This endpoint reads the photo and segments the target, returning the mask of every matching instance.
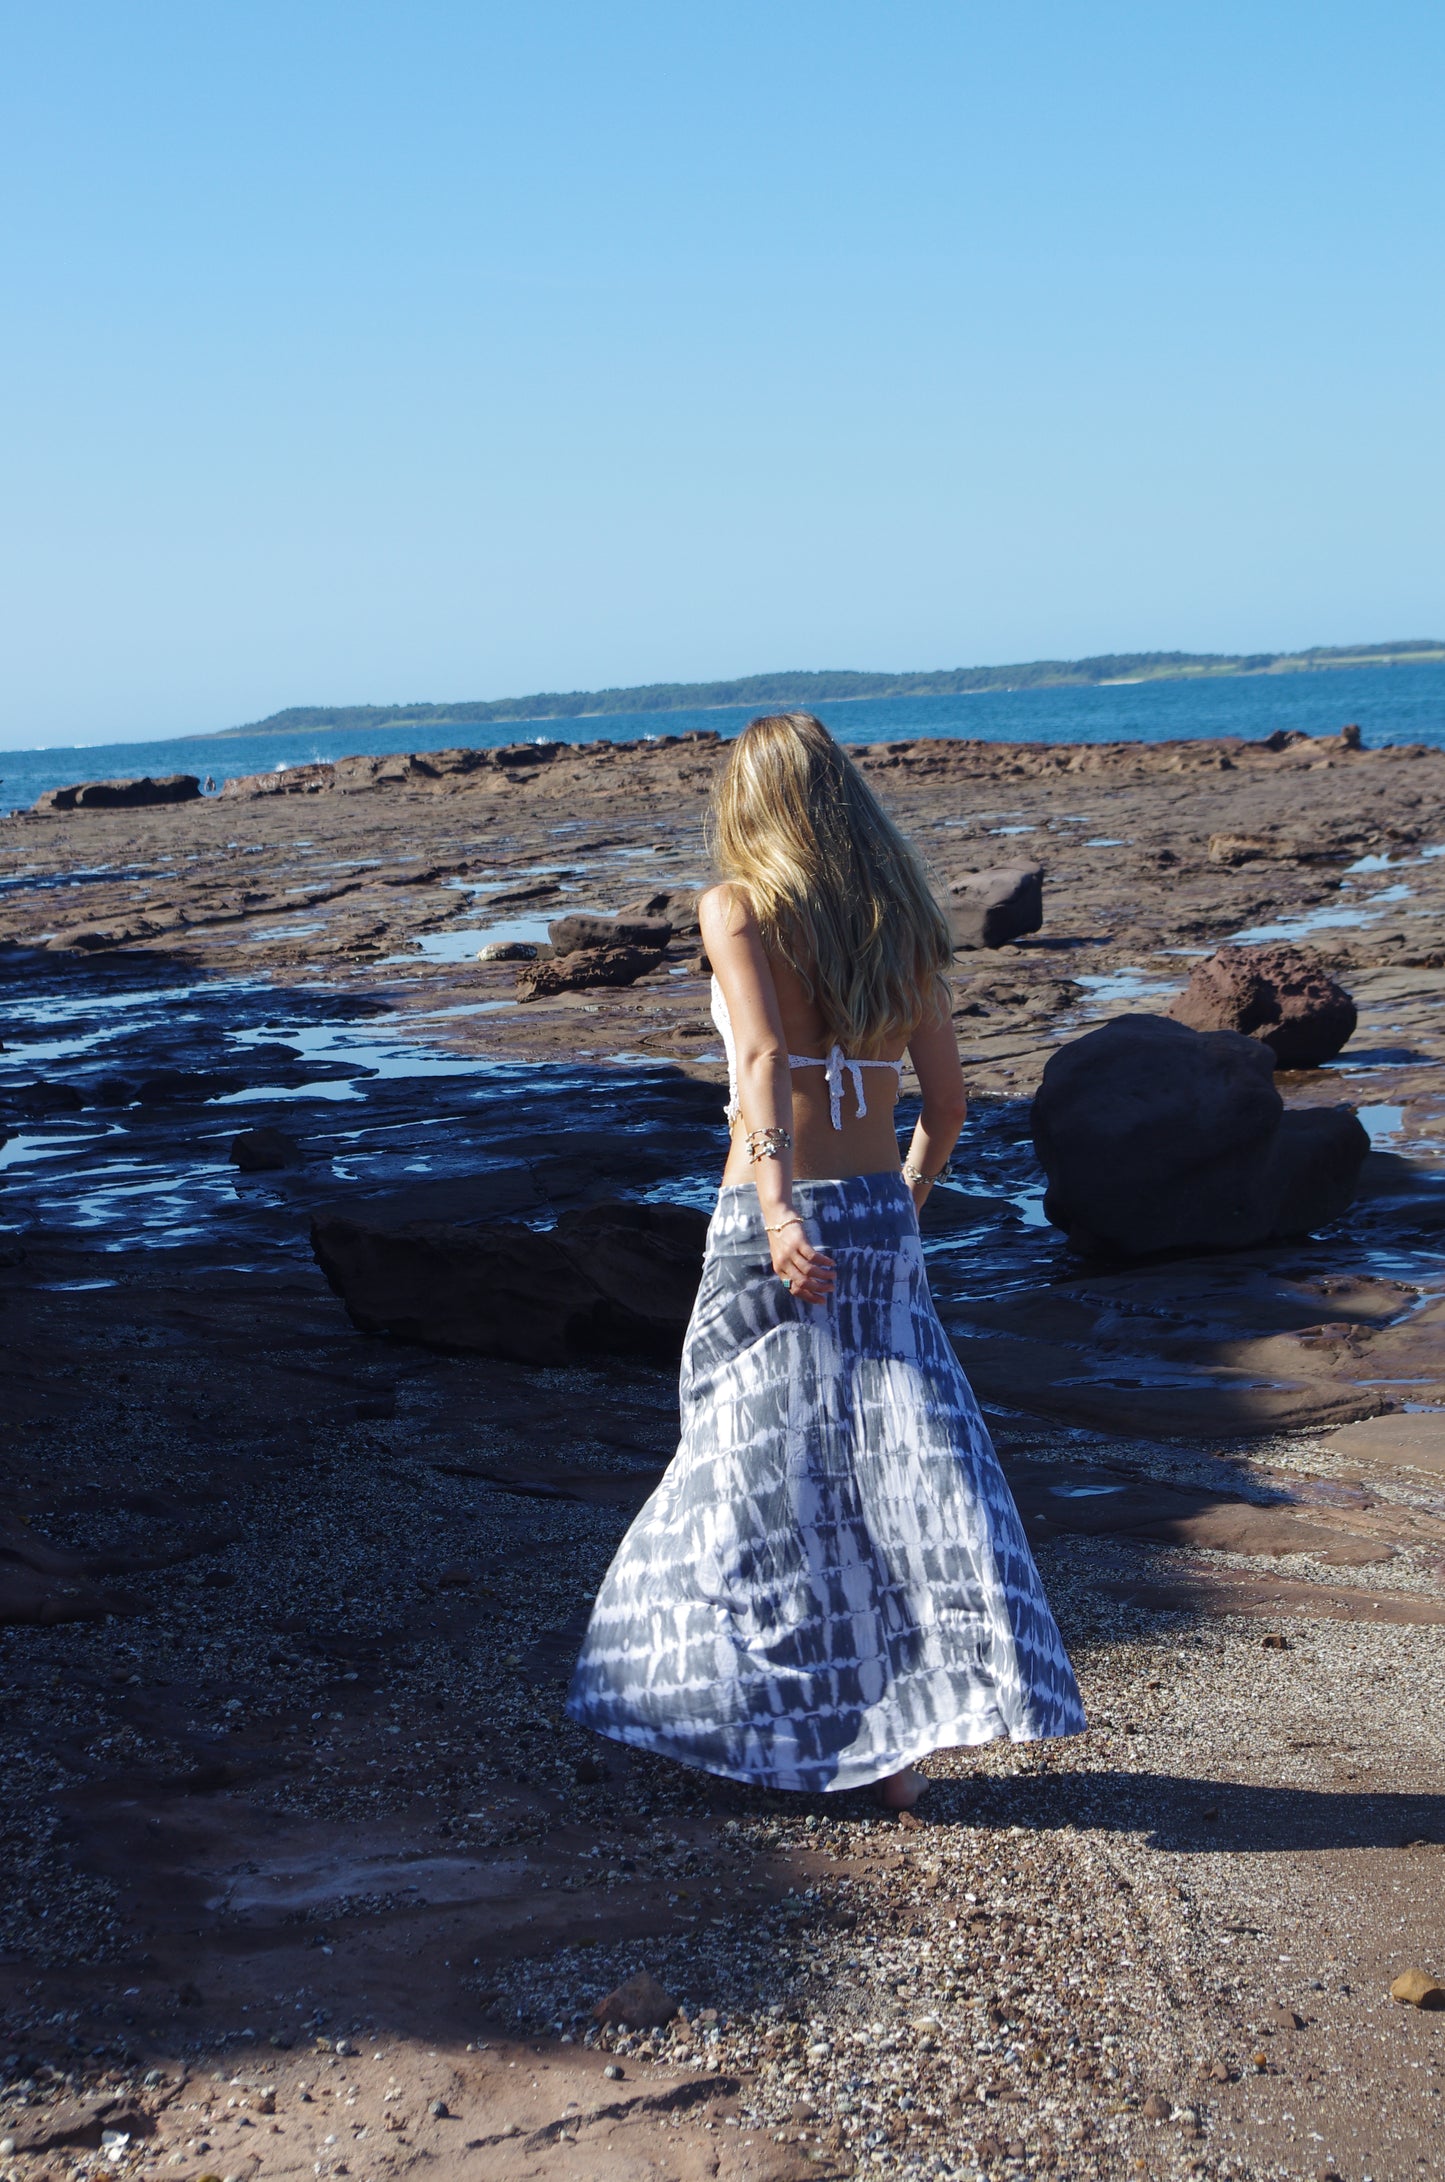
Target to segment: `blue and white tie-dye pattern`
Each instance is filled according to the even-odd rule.
[[[911,1197],[898,1175],[795,1184],[809,1239],[836,1260],[837,1290],[825,1305],[798,1304],[773,1273],[756,1192],[750,1184],[721,1189],[681,1369],[682,1437],[676,1458],[623,1541],[602,1585],[568,1695],[569,1716],[607,1736],[736,1779],[783,1790],[849,1790],[884,1778],[940,1747],[1074,1735],[1085,1725],[1078,1687],[979,1409],[932,1303]]]

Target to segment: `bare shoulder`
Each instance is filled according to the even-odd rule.
[[[698,897],[699,922],[705,938],[710,936],[716,939],[735,938],[756,933],[756,921],[746,895],[731,883],[724,881],[706,889]]]

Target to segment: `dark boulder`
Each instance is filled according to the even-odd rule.
[[[515,977],[518,1001],[529,1001],[573,990],[630,985],[661,962],[661,952],[627,945],[606,946],[583,949],[520,967]]]
[[[578,913],[565,916],[548,924],[548,937],[558,957],[596,948],[630,947],[655,952],[664,950],[672,938],[673,928],[668,919],[653,917],[615,917]]]
[[[479,1353],[542,1366],[575,1362],[576,1338],[597,1303],[597,1292],[552,1236],[520,1227],[469,1228],[426,1222],[401,1227],[373,1226],[361,1219],[334,1216],[315,1219],[310,1236],[319,1265],[358,1328],[440,1350]]]
[[[1167,1252],[1243,1248],[1311,1230],[1340,1216],[1351,1200],[1369,1141],[1351,1109],[1317,1109],[1287,1115],[1272,1080],[1273,1056],[1268,1046],[1234,1032],[1200,1032],[1164,1017],[1127,1015],[1061,1047],[1048,1061],[1032,1111],[1033,1140],[1049,1184],[1044,1203],[1045,1216],[1087,1254],[1135,1257]]]
[[[400,1225],[337,1213],[321,1215],[312,1224],[312,1245],[323,1272],[358,1327],[437,1349],[481,1354],[537,1365],[565,1365],[601,1353],[678,1354],[700,1277],[707,1216],[686,1206],[613,1203],[566,1215],[550,1233],[505,1224],[465,1226],[419,1221]]]
[[[1195,966],[1187,987],[1168,1010],[1171,1018],[1200,1031],[1233,1030],[1268,1044],[1281,1068],[1313,1068],[1335,1057],[1356,1029],[1357,1013],[1352,997],[1313,957],[1291,945],[1227,946]]]
[[[242,1132],[233,1139],[228,1156],[230,1161],[243,1173],[278,1171],[302,1165],[305,1156],[300,1143],[285,1133],[272,1127],[261,1127]]]
[[[197,799],[201,796],[200,778],[187,774],[178,774],[157,779],[149,777],[75,784],[45,791],[32,806],[36,812],[64,812],[87,809],[128,808],[179,803]]]
[[[1014,865],[965,876],[952,886],[946,907],[955,950],[995,949],[1025,934],[1039,930],[1043,924],[1042,868],[1035,865]]]
[[[1271,1234],[1281,1237],[1302,1236],[1341,1217],[1353,1202],[1370,1145],[1368,1134],[1354,1110],[1346,1105],[1288,1110],[1282,1118],[1272,1160],[1271,1179],[1278,1192]]]

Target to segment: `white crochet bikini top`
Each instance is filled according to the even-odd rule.
[[[902,1084],[903,1061],[849,1059],[845,1056],[840,1045],[835,1041],[826,1057],[788,1055],[789,1069],[825,1068],[829,1090],[831,1126],[836,1130],[842,1127],[842,1089],[844,1070],[852,1075],[856,1117],[863,1118],[867,1112],[862,1073],[865,1068],[891,1069]],[[735,1044],[729,1011],[721,985],[715,974],[711,981],[711,1016],[722,1037],[729,1071],[729,1096],[726,1115],[730,1128],[740,1116]]]

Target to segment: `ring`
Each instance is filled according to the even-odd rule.
[[[783,1286],[790,1291],[791,1289],[791,1281],[789,1276],[781,1276]]]

